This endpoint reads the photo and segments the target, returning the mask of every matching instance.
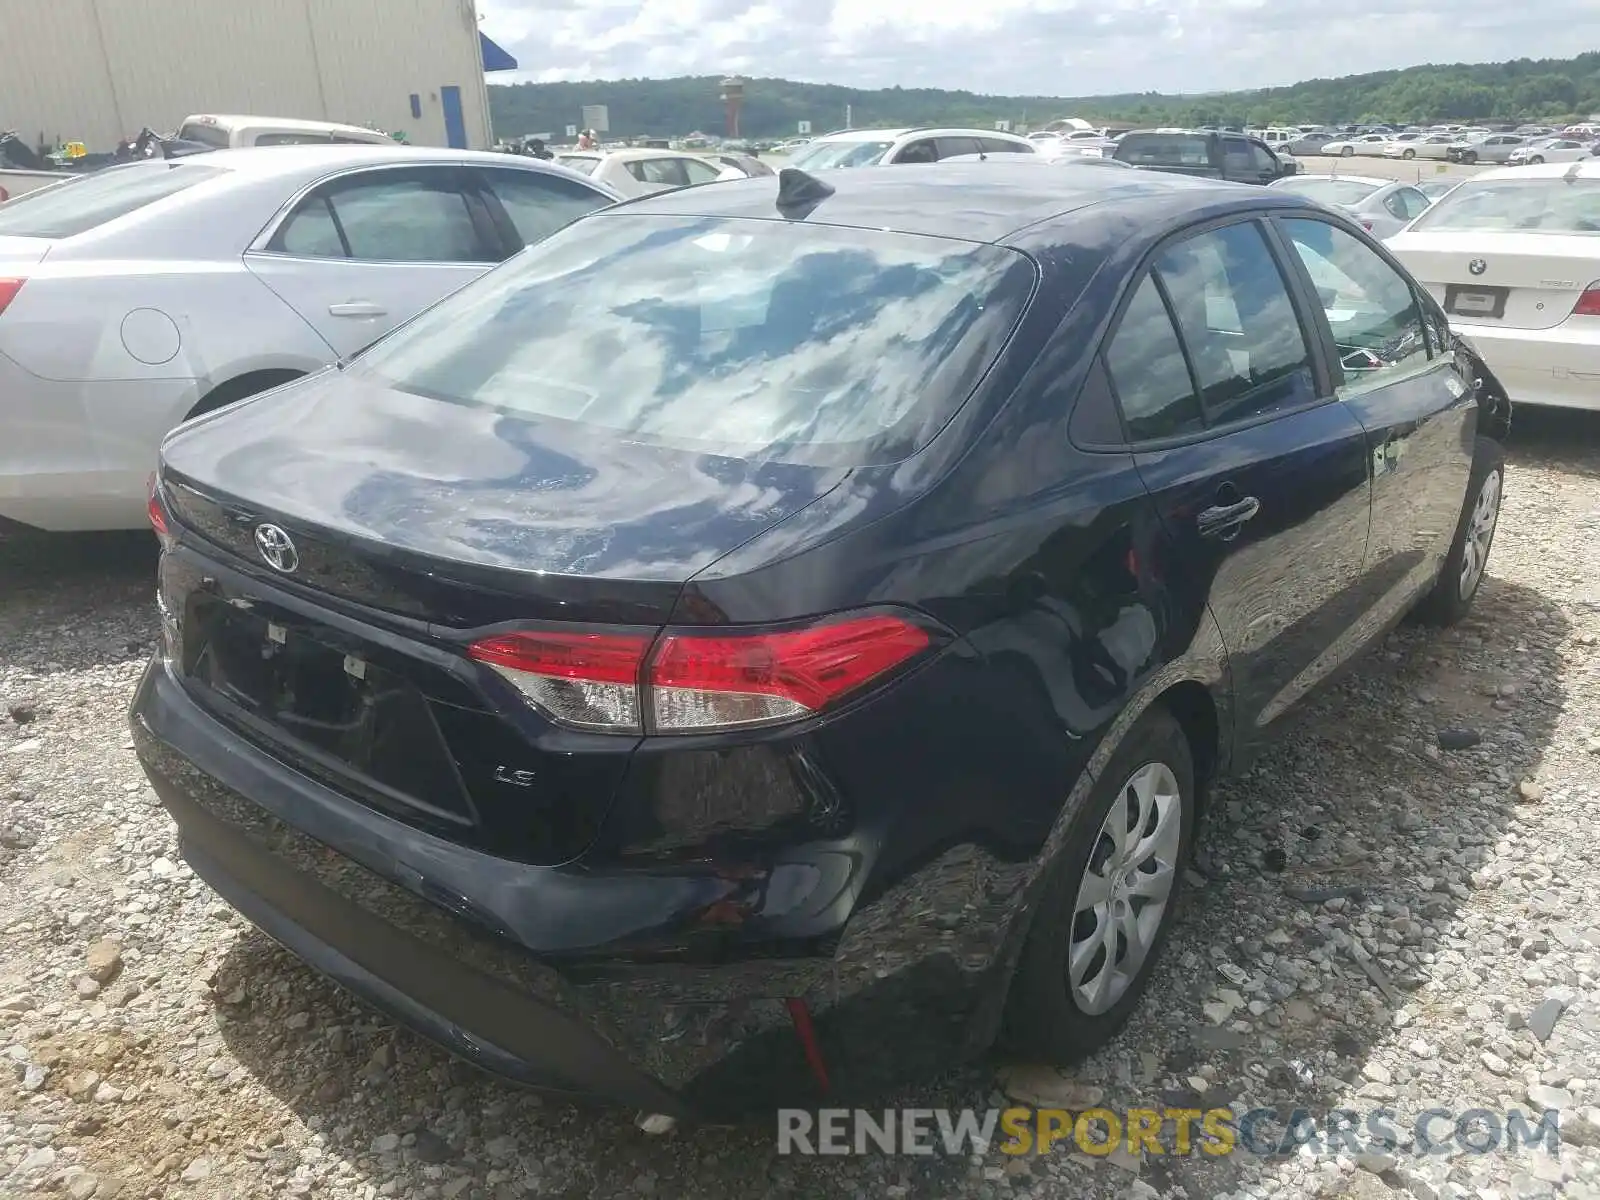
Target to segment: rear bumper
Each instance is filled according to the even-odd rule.
[[[1529,330],[1467,324],[1453,318],[1451,327],[1471,343],[1500,381],[1514,404],[1600,410],[1600,320],[1585,320],[1590,329],[1573,329],[1569,323],[1547,329]]]
[[[586,913],[601,908],[665,910],[661,889],[683,880],[522,866],[480,856],[483,889],[470,897],[441,891],[427,878],[450,878],[447,859],[470,852],[363,809],[241,740],[198,707],[158,659],[146,670],[133,703],[131,727],[145,771],[179,828],[185,857],[204,880],[257,926],[321,972],[410,1027],[481,1067],[541,1090],[584,1095],[676,1116],[730,1118],[782,1104],[815,1104],[824,1097],[786,1002],[802,999],[812,1017],[833,1100],[876,1095],[909,1077],[936,1073],[987,1045],[997,1019],[1005,935],[1021,906],[1021,891],[1004,891],[960,928],[926,928],[935,897],[957,890],[968,897],[972,874],[995,866],[970,848],[928,865],[855,919],[833,957],[762,958],[715,965],[613,962],[551,965],[508,929],[492,927],[514,888],[546,901],[547,915],[577,901]]]

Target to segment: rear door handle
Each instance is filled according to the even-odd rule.
[[[1210,507],[1200,512],[1197,517],[1198,531],[1202,537],[1230,540],[1237,535],[1241,527],[1258,513],[1261,507],[1259,499],[1251,496],[1230,504]]]
[[[363,301],[346,302],[329,304],[328,311],[330,315],[341,317],[379,317],[387,315],[387,310],[375,303]]]

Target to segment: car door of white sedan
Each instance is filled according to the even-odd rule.
[[[417,313],[481,275],[509,253],[467,171],[448,163],[371,168],[344,174],[315,186],[245,257],[246,266],[289,305],[328,343],[334,358],[354,354]]]

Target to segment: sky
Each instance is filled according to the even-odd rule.
[[[1199,92],[1279,85],[1431,62],[1486,62],[1518,57],[1568,57],[1584,49],[1600,49],[1600,4],[1595,0],[1540,0],[1535,4],[1509,4],[1502,0],[1187,0],[759,0],[480,0],[483,30],[517,56],[524,71],[490,77],[492,82],[579,80],[733,73],[872,88],[898,85],[962,89],[992,94],[1078,96],[1138,91]]]

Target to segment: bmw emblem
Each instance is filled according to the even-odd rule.
[[[1468,267],[1469,272],[1475,276],[1480,276],[1486,272],[1487,268],[1487,264],[1485,260],[1480,258],[1474,258],[1469,262]]]
[[[253,539],[263,560],[276,571],[286,574],[294,572],[299,564],[298,552],[291,538],[281,527],[269,523],[256,526]]]

